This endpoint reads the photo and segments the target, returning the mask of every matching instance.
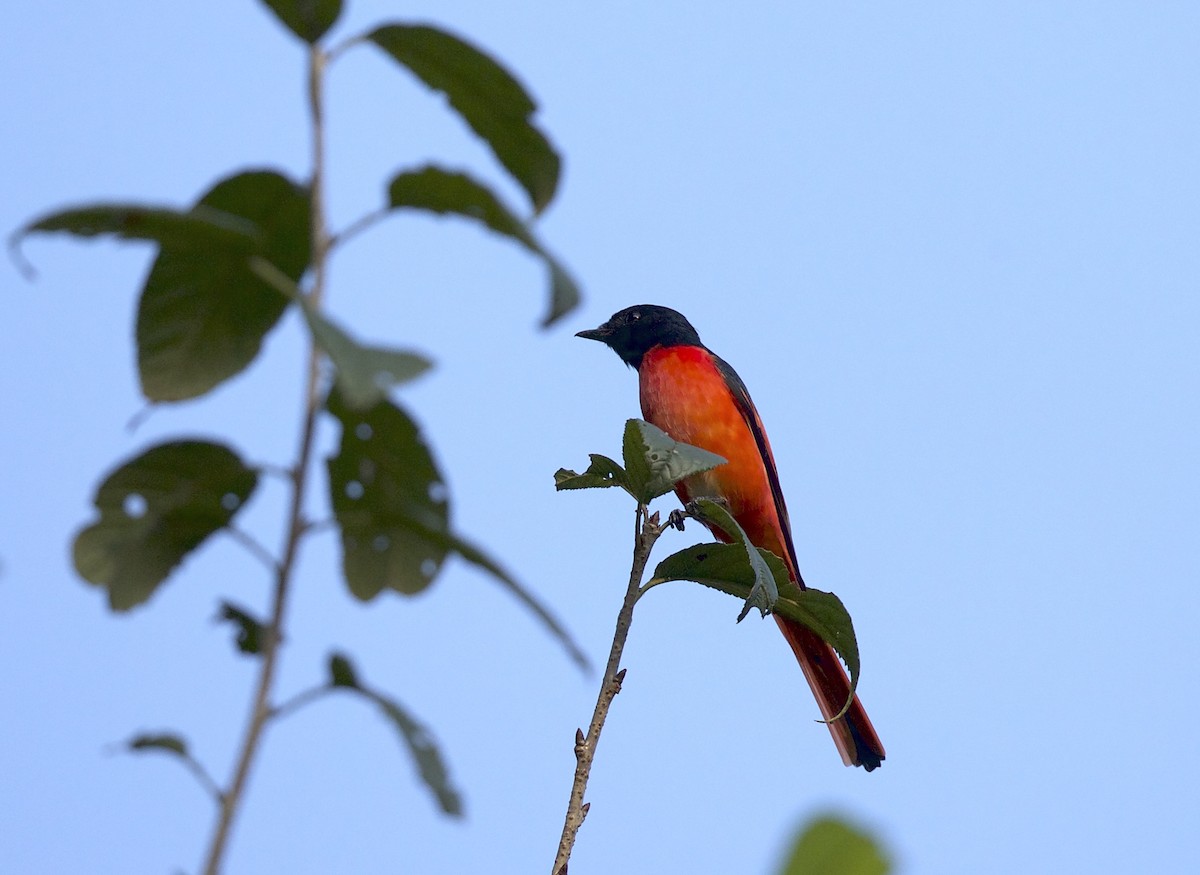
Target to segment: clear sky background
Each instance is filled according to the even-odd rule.
[[[542,265],[463,222],[396,217],[336,255],[330,308],[363,337],[426,350],[438,370],[398,395],[424,426],[452,486],[457,528],[483,544],[551,604],[597,662],[604,660],[628,570],[632,508],[615,492],[554,494],[553,470],[584,465],[587,452],[617,453],[624,419],[637,414],[636,379],[609,351],[571,336],[630,303],[654,302],[680,308],[749,385],[772,437],[806,579],[843,597],[855,620],[863,656],[862,694],[890,755],[875,774],[843,768],[787,646],[769,621],[734,624],[736,601],[685,583],[655,590],[639,607],[617,699],[598,756],[572,873],[772,873],[795,826],[818,811],[842,811],[881,837],[903,873],[1183,872],[1195,865],[1200,806],[1196,695],[1200,688],[1200,352],[1200,7],[1190,2],[683,3],[352,2],[337,36],[389,19],[430,20],[470,38],[515,70],[542,104],[540,120],[565,156],[565,180],[540,232],[585,285],[585,306],[549,333],[535,330],[546,303]],[[125,426],[140,409],[131,342],[136,293],[153,252],[149,247],[40,238],[25,245],[37,282],[2,264],[4,428],[0,429],[0,867],[9,872],[195,872],[212,822],[210,802],[175,762],[113,752],[134,731],[177,729],[223,781],[243,726],[254,669],[211,618],[223,597],[263,609],[269,586],[258,565],[226,537],[193,556],[148,606],[118,618],[73,574],[67,549],[102,474],[146,445],[181,434],[226,438],[254,462],[287,463],[295,448],[302,332],[294,313],[269,337],[262,360],[206,400],[157,410],[132,434]],[[365,679],[394,694],[433,728],[468,803],[463,823],[438,816],[389,726],[358,700],[327,699],[270,730],[229,855],[229,872],[548,872],[571,782],[573,732],[589,718],[598,678],[583,678],[541,628],[493,582],[456,561],[426,596],[355,604],[340,584],[333,534],[305,547],[279,687],[286,695],[320,680],[331,648],[352,652]],[[0,34],[0,228],[6,233],[50,207],[104,198],[184,204],[235,168],[272,165],[302,178],[308,166],[300,45],[251,0],[192,3],[27,4]],[[338,228],[379,204],[392,172],[433,158],[473,170],[522,203],[487,151],[415,81],[367,47],[347,55],[330,76],[331,209]],[[283,486],[268,481],[242,522],[276,545]],[[701,537],[692,529],[663,541],[658,558]]]

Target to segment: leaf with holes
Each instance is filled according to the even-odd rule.
[[[699,448],[675,441],[659,428],[642,420],[632,419],[627,421],[623,441],[623,458],[628,475],[631,494],[644,504],[672,490],[677,482],[689,476],[710,470],[726,462],[723,457]]]
[[[613,460],[600,454],[589,454],[590,464],[587,470],[581,474],[561,467],[554,475],[556,490],[565,490],[612,487],[618,486],[630,492],[628,480],[625,470]]]
[[[451,105],[467,123],[488,145],[496,157],[528,194],[536,212],[540,213],[552,200],[558,184],[561,161],[545,135],[529,121],[537,107],[523,86],[497,62],[479,49],[444,31],[429,26],[392,24],[379,27],[366,37],[397,62],[405,66],[429,88],[445,94]]]
[[[341,535],[344,574],[352,595],[367,601],[387,588],[406,594],[421,592],[433,581],[448,551],[446,545],[429,538],[427,532],[448,533],[449,505],[445,483],[414,421],[390,401],[382,401],[367,410],[356,411],[347,404],[340,391],[334,390],[327,401],[327,408],[343,425],[338,454],[328,460],[331,500]]]
[[[298,37],[311,44],[318,42],[336,22],[342,11],[342,0],[263,0],[264,4],[271,9],[281,22]]]
[[[93,500],[101,518],[81,531],[74,541],[74,565],[83,579],[106,588],[112,610],[125,611],[147,600],[181,560],[212,534],[227,526],[254,490],[258,476],[233,451],[221,445],[198,441],[179,441],[159,445],[126,462],[109,474],[99,487]]]
[[[389,186],[389,206],[393,209],[418,209],[436,213],[457,215],[480,223],[492,231],[512,239],[543,260],[550,275],[550,308],[542,324],[548,326],[577,306],[581,298],[578,287],[567,271],[537,240],[528,226],[509,211],[492,191],[466,174],[450,171],[434,166],[427,166],[418,170],[403,172],[394,177]]]
[[[139,373],[143,392],[150,401],[178,401],[200,396],[247,367],[259,353],[265,335],[275,326],[289,301],[248,266],[252,255],[264,258],[295,283],[306,270],[310,255],[309,204],[307,190],[273,171],[251,171],[222,180],[201,198],[195,209],[214,210],[252,224],[257,230],[257,244],[249,249],[240,239],[234,243],[199,246],[163,245],[148,275],[139,303],[136,331]]]

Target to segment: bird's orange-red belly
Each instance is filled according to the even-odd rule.
[[[727,464],[683,480],[676,490],[682,502],[701,497],[722,498],[753,543],[786,558],[779,518],[760,449],[727,384],[706,349],[686,346],[651,349],[645,356],[639,369],[640,402],[644,418],[678,441],[697,446],[728,459]]]

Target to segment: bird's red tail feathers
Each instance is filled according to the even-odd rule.
[[[850,695],[849,679],[833,648],[812,631],[776,614],[775,619],[796,656],[826,721],[841,711]],[[868,771],[877,768],[885,757],[885,751],[857,694],[853,703],[845,715],[827,724],[845,764],[864,767]]]

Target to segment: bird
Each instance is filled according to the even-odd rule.
[[[683,479],[674,488],[683,505],[703,496],[721,501],[754,544],[781,557],[794,587],[804,588],[782,489],[767,434],[745,384],[732,367],[704,345],[692,324],[678,311],[659,305],[642,304],[622,309],[597,328],[578,332],[575,336],[604,343],[638,373],[640,402],[643,417],[675,440],[705,449],[726,459],[727,463]],[[776,614],[775,619],[798,661],[844,763],[872,771],[884,761],[885,750],[857,694],[847,713],[835,720],[850,696],[850,681],[833,647],[799,623]],[[713,524],[706,524],[718,540],[729,542],[732,538]]]

